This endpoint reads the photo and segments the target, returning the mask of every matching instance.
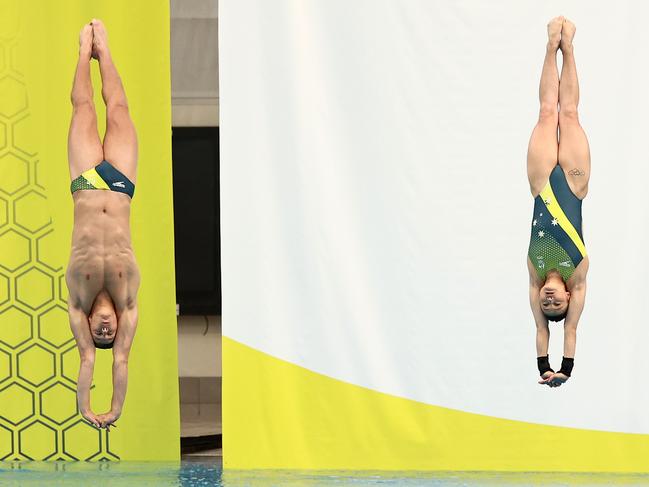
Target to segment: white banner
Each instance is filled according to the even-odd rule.
[[[596,8],[593,2],[468,1],[224,0],[220,8],[221,182],[224,336],[329,377],[423,403],[521,421],[606,431],[649,433],[649,362],[645,348],[649,340],[646,297],[649,293],[647,251],[649,206],[646,200],[649,90],[647,5],[628,1]],[[556,390],[537,384],[535,328],[528,302],[527,252],[533,203],[526,176],[526,148],[538,111],[538,85],[545,49],[547,20],[563,13],[576,23],[575,53],[581,87],[580,119],[589,137],[592,154],[591,188],[583,206],[584,238],[591,261],[585,310],[579,324],[574,372],[568,383]],[[563,326],[551,323],[550,361],[557,370],[562,356]]]

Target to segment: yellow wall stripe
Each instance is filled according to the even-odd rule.
[[[302,469],[423,470],[501,470],[508,471],[649,472],[649,435],[597,431],[535,424],[464,412],[393,396],[331,378],[269,355],[225,337],[223,341],[223,413],[224,467],[228,469],[273,468]]]
[[[554,194],[549,181],[548,182],[540,194],[540,195],[551,214],[557,219],[559,224],[571,239],[584,258],[586,255],[586,249],[584,244],[578,233],[561,208]]]

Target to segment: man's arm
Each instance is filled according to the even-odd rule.
[[[87,316],[83,310],[70,304],[68,310],[70,325],[73,334],[76,341],[80,356],[80,366],[77,384],[77,401],[80,413],[89,421],[97,426],[101,426],[91,409],[90,400],[90,389],[92,382],[95,358],[95,347],[89,329]]]
[[[133,303],[132,305],[123,310],[118,320],[118,329],[113,348],[113,394],[111,404],[111,411],[107,414],[102,416],[102,427],[109,426],[121,416],[123,406],[126,394],[128,379],[128,360],[131,347],[137,326],[138,314],[137,304]]]

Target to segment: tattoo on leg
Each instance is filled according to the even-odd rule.
[[[571,169],[568,173],[569,175],[578,176],[583,176],[585,175],[585,171],[575,168],[576,169]]]

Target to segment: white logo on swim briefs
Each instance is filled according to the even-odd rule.
[[[125,184],[121,181],[116,182],[112,183],[113,186],[116,186],[121,188],[125,188]]]
[[[559,262],[559,264],[560,266],[569,267],[571,266],[570,261],[565,261],[563,262]]]

